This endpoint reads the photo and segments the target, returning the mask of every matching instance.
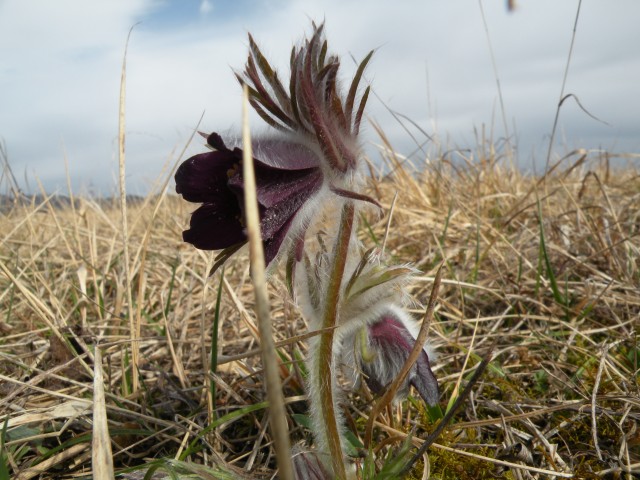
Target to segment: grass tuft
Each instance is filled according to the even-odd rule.
[[[414,262],[423,272],[411,287],[415,300],[427,305],[438,265],[443,264],[443,274],[429,335],[438,342],[440,359],[433,365],[443,393],[438,411],[428,411],[415,397],[381,410],[372,424],[370,449],[360,449],[375,399],[365,390],[347,396],[343,411],[352,431],[351,446],[370,477],[402,468],[393,461],[402,456],[407,441],[418,448],[440,422],[448,404],[463,389],[492,347],[491,361],[469,397],[406,478],[462,479],[593,478],[632,478],[640,473],[640,336],[640,175],[634,165],[612,168],[610,154],[575,152],[565,157],[543,176],[528,175],[502,164],[497,147],[481,148],[464,158],[464,167],[451,162],[446,155],[427,158],[427,168],[414,170],[387,144],[382,150],[389,176],[374,171],[370,192],[387,210],[399,191],[386,236],[387,218],[371,218],[361,224],[360,238],[369,248],[382,239],[389,255],[401,262]],[[272,435],[268,428],[258,330],[246,251],[241,251],[226,264],[223,275],[207,278],[214,258],[180,242],[190,207],[175,196],[164,193],[126,204],[128,254],[123,248],[119,205],[108,201],[75,197],[74,207],[55,204],[54,196],[7,204],[0,221],[0,416],[0,478],[88,478],[92,477],[93,371],[103,371],[104,405],[115,474],[122,478],[271,478],[276,466]],[[300,450],[309,446],[303,360],[308,348],[307,328],[296,307],[289,302],[285,274],[275,273],[269,285],[271,319],[292,443]],[[135,374],[128,317],[139,310],[140,330],[133,339],[140,353]],[[129,299],[124,273],[128,267],[135,294]],[[93,346],[99,338],[101,358],[94,356]]]

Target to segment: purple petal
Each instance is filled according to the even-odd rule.
[[[228,151],[214,151],[193,156],[181,164],[175,175],[176,187],[176,192],[182,195],[185,200],[192,202],[207,202],[218,203],[226,201],[233,197],[226,186],[230,173],[238,163],[237,157]]]
[[[302,170],[312,168],[317,168],[321,165],[321,160],[317,154],[311,149],[299,143],[284,139],[272,138],[254,139],[252,141],[252,149],[256,165],[261,165],[282,170]],[[207,138],[207,143],[216,151],[232,153],[240,159],[242,158],[242,149],[237,147],[229,149],[219,134],[213,131]]]
[[[437,404],[439,399],[439,393],[437,380],[431,369],[429,360],[426,353],[423,349],[416,363],[416,369],[415,374],[410,374],[410,384],[414,386],[420,395],[426,403],[432,406]]]
[[[270,208],[266,208],[261,216],[261,231],[265,239],[273,236],[279,231],[292,219],[315,192],[320,184],[310,184],[309,189],[297,191],[287,198]]]
[[[207,142],[214,150],[223,151],[229,151],[223,140],[219,134],[213,131],[207,138]]]
[[[309,197],[318,190],[322,182],[322,173],[317,169],[309,169],[296,171],[274,170],[263,168],[257,168],[257,194],[259,203],[268,209],[302,193]]]
[[[225,209],[212,204],[206,203],[193,212],[190,223],[190,229],[183,232],[183,240],[194,245],[196,248],[204,250],[216,250],[226,248],[242,242],[246,242],[246,236],[240,218],[240,208],[236,202],[228,204]]]
[[[269,265],[275,258],[277,256],[281,246],[293,222],[294,216],[291,216],[280,229],[276,231],[274,235],[263,240],[263,244],[265,260],[266,265]]]
[[[276,170],[257,166],[256,171],[257,192],[258,200],[261,207],[261,232],[264,240],[274,236],[299,210],[306,201],[317,192],[322,183],[322,174],[319,170],[313,169],[301,171],[294,171]],[[239,173],[229,180],[229,187],[235,191],[238,198],[242,198],[244,190],[244,183]]]

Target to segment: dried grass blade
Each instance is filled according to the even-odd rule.
[[[138,340],[140,336],[140,324],[135,322],[132,294],[132,278],[130,267],[129,248],[129,236],[127,218],[127,201],[126,186],[125,163],[125,109],[126,87],[126,62],[128,46],[131,34],[135,25],[129,30],[126,42],[121,73],[121,78],[119,104],[119,131],[118,135],[119,157],[119,176],[120,198],[121,220],[121,236],[123,244],[123,266],[125,277],[126,291],[128,306],[129,332],[131,344],[131,366],[132,388],[134,393],[138,390],[139,386],[138,374],[139,352]]]
[[[267,398],[269,404],[270,424],[274,438],[275,447],[279,473],[279,478],[285,480],[294,479],[291,458],[290,441],[279,369],[279,363],[271,330],[269,303],[266,282],[264,253],[261,239],[255,175],[248,119],[248,111],[249,99],[248,89],[245,85],[243,89],[243,175],[245,182],[245,201],[247,232],[249,240],[251,271],[255,291],[256,311],[261,340],[263,366],[265,373],[265,383]]]
[[[93,421],[92,444],[92,464],[93,478],[96,480],[110,480],[114,479],[114,471],[112,450],[107,418],[104,387],[101,353],[100,345],[96,345],[95,354],[94,373],[93,396]]]
[[[390,229],[392,219],[398,195],[398,191],[396,190],[390,207],[386,224],[385,231],[381,248],[381,252],[384,254]]]
[[[87,446],[84,442],[74,445],[47,459],[34,466],[20,472],[15,478],[15,480],[29,480],[33,478],[48,478],[41,476],[51,470],[55,466],[64,462],[69,459],[77,457],[86,452]]]
[[[42,299],[28,288],[23,282],[16,278],[0,258],[0,269],[12,285],[15,285],[16,289],[21,293],[26,300],[28,305],[32,308],[37,317],[41,319],[62,344],[67,345],[67,340],[61,332],[59,325],[57,325],[56,317],[54,313]],[[87,370],[89,368],[83,360],[79,360]]]
[[[497,459],[454,448],[443,445],[432,443],[434,448],[464,456],[477,459],[497,465],[501,465],[507,467],[518,470],[535,473],[539,473],[550,476],[552,478],[556,477],[565,478],[574,478],[574,473],[568,473],[530,466],[521,464]]]

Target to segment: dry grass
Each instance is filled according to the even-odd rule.
[[[428,465],[418,464],[411,475],[445,479],[536,478],[631,478],[640,472],[639,324],[640,311],[640,176],[632,166],[610,171],[607,157],[572,153],[541,179],[503,167],[491,154],[480,153],[458,169],[441,158],[432,160],[423,173],[415,174],[405,165],[386,178],[372,181],[371,191],[387,209],[399,191],[386,249],[399,262],[413,262],[425,273],[414,284],[412,295],[426,303],[436,268],[444,261],[445,271],[430,336],[440,344],[440,359],[435,368],[443,392],[440,406],[444,409],[493,344],[494,356],[489,368],[451,424],[429,450]],[[92,433],[105,406],[115,469],[124,478],[142,478],[149,467],[160,479],[168,469],[198,478],[271,477],[275,463],[265,408],[257,327],[245,252],[228,262],[223,276],[206,277],[213,257],[180,241],[191,206],[172,196],[149,196],[142,203],[128,206],[128,260],[124,257],[118,207],[84,199],[72,208],[54,209],[50,202],[16,205],[0,217],[0,411],[2,444],[0,478],[90,478],[92,474]],[[270,284],[271,308],[292,439],[299,444],[311,437],[304,426],[305,325],[278,275]],[[416,444],[432,430],[438,415],[412,399],[385,411],[375,425],[373,446],[383,455],[400,447],[410,431]],[[345,408],[355,434],[361,438],[373,402],[367,391],[349,396]],[[370,246],[383,240],[386,219],[360,223],[362,240]],[[133,388],[129,313],[139,333],[139,389]],[[105,381],[104,404],[94,404],[93,374],[101,368]],[[127,302],[125,267],[130,265],[132,305]],[[213,322],[218,321],[217,357],[211,353]],[[103,364],[94,365],[95,349],[99,347]],[[386,162],[397,168],[397,159],[389,155]]]

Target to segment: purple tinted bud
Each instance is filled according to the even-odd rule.
[[[415,339],[406,324],[406,320],[401,318],[396,312],[388,311],[377,320],[367,326],[369,356],[365,359],[361,357],[361,368],[368,386],[375,393],[379,393],[397,377],[415,344]],[[423,349],[407,377],[404,384],[399,390],[400,395],[407,395],[409,385],[414,386],[424,401],[430,405],[434,405],[438,402],[439,396],[437,381],[431,369],[428,352]]]
[[[294,476],[296,480],[329,480],[333,478],[327,471],[318,456],[317,452],[313,451],[302,451],[294,454],[293,456]]]

